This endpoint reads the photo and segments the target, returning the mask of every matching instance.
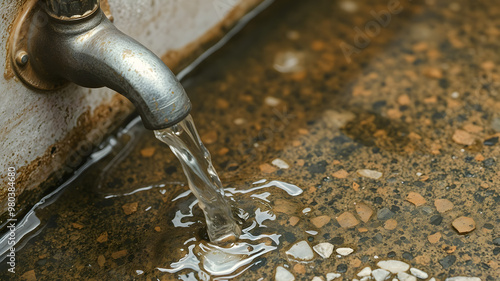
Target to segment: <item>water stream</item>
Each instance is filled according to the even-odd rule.
[[[155,134],[158,139],[167,144],[182,164],[183,169],[188,181],[189,187],[198,200],[199,207],[203,210],[207,224],[207,232],[212,242],[222,242],[235,241],[239,236],[241,232],[237,224],[232,215],[231,207],[224,198],[224,191],[219,177],[212,164],[211,158],[210,154],[203,144],[198,134],[191,116],[189,115],[186,119],[169,128],[155,131]]]

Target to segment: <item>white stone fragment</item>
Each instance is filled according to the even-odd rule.
[[[390,273],[390,272],[384,269],[376,269],[372,271],[372,275],[376,281],[383,281],[387,279],[389,277]]]
[[[481,279],[477,277],[465,277],[460,276],[456,277],[453,277],[445,279],[445,281],[481,281]]]
[[[378,266],[383,269],[390,271],[391,273],[395,273],[404,272],[408,270],[410,266],[407,264],[403,262],[396,260],[384,260],[386,261],[381,261],[377,263],[377,267]]]
[[[235,125],[242,125],[246,123],[246,120],[242,118],[235,118],[237,119],[233,119],[235,120],[233,121]]]
[[[314,251],[320,255],[321,257],[325,258],[325,259],[330,257],[333,252],[334,248],[334,245],[330,243],[324,242],[325,243],[320,243],[316,245],[313,247]]]
[[[373,170],[365,169],[361,169],[357,171],[358,174],[364,177],[375,179],[380,179],[383,175],[381,172]]]
[[[417,281],[417,278],[415,276],[408,274],[404,272],[399,272],[397,276],[400,281]]]
[[[293,245],[285,254],[289,255],[298,260],[311,260],[315,257],[313,251],[307,242],[303,240]]]
[[[340,1],[339,4],[341,9],[347,12],[352,13],[358,10],[358,6],[356,2],[349,0],[343,0],[345,1]]]
[[[355,251],[351,248],[337,248],[336,251],[339,255],[346,256],[354,252]]]
[[[427,273],[419,269],[415,268],[410,268],[410,270],[411,274],[420,279],[426,279],[430,276]]]
[[[436,280],[433,276],[432,278],[427,281],[436,281]]]
[[[331,281],[333,280],[341,277],[341,274],[337,273],[327,273],[326,276],[327,281]]]
[[[305,57],[304,53],[295,51],[286,51],[277,53],[274,59],[274,63],[273,65],[275,70],[282,73],[289,73],[298,72],[304,69],[304,59]],[[273,106],[275,105],[270,105]]]
[[[371,275],[372,271],[370,267],[366,267],[362,269],[357,275],[358,277],[362,277],[369,276]]]
[[[316,276],[314,277],[313,278],[311,281],[321,281],[325,280],[321,277]]]
[[[273,107],[278,105],[281,101],[280,99],[273,97],[269,96],[265,98],[265,101],[264,99],[266,105],[273,106]]]
[[[291,281],[295,280],[295,278],[293,274],[288,271],[288,270],[281,266],[278,266],[276,270],[275,279],[275,281]]]
[[[455,92],[452,93],[451,96],[454,100],[455,99],[459,98],[460,94],[459,93],[455,91]]]
[[[281,169],[287,169],[289,168],[289,164],[284,161],[284,160],[277,158],[272,161],[272,163],[273,165]]]
[[[361,277],[360,281],[367,281],[371,279],[371,277],[369,276],[367,276],[362,278]]]

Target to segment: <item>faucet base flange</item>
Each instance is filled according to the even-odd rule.
[[[29,0],[23,5],[23,9],[18,15],[13,25],[9,40],[9,54],[10,60],[6,66],[11,68],[18,78],[27,85],[34,89],[43,90],[57,90],[70,83],[66,80],[50,78],[41,74],[33,68],[30,55],[28,51],[29,37],[30,28],[39,28],[48,24],[49,16],[43,10],[42,1],[36,0]],[[107,0],[101,0],[101,6],[104,7],[103,11],[108,19],[113,20]]]
[[[29,0],[23,7],[22,11],[20,12],[13,25],[12,31],[9,38],[10,66],[19,79],[26,84],[33,88],[41,90],[56,90],[68,84],[68,81],[62,80],[59,81],[51,80],[41,76],[38,72],[34,70],[31,61],[30,54],[28,53],[29,35],[29,31],[32,25],[41,26],[48,24],[48,15],[42,11],[40,4],[41,1],[35,0]]]

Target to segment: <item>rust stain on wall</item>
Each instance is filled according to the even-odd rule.
[[[60,141],[47,148],[44,154],[25,166],[21,167],[17,170],[16,187],[18,196],[18,205],[26,207],[31,206],[49,189],[57,185],[70,174],[84,163],[94,148],[102,142],[109,133],[118,128],[134,110],[133,105],[126,98],[119,94],[115,94],[110,102],[99,106],[91,113],[89,109],[79,117],[77,122],[77,126]],[[0,189],[0,201],[2,210],[5,211],[7,199],[7,189]],[[39,178],[47,178],[41,185],[37,184]],[[6,219],[5,214],[0,217],[0,225]],[[24,212],[21,208],[18,212]]]

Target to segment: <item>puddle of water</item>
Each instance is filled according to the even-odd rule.
[[[236,222],[233,218],[230,205],[224,200],[224,191],[219,177],[212,164],[211,158],[210,154],[203,144],[195,127],[192,117],[189,115],[184,120],[169,128],[162,130],[154,131],[157,138],[168,145],[181,163],[190,188],[193,193],[198,199],[198,204],[205,214],[208,234],[212,242],[234,241],[239,237],[240,230]]]
[[[201,239],[195,235],[189,238],[189,235],[183,236],[184,243],[177,249],[186,253],[178,260],[165,262],[169,265],[165,267],[157,267],[158,271],[168,273],[179,274],[180,278],[188,280],[193,273],[181,273],[186,270],[191,271],[201,280],[224,280],[237,277],[253,266],[257,266],[264,261],[260,258],[270,251],[276,251],[283,241],[283,227],[277,223],[277,217],[269,201],[274,199],[270,192],[275,192],[280,189],[288,194],[287,196],[297,196],[302,194],[302,189],[292,184],[275,180],[269,182],[263,179],[252,183],[248,188],[230,187],[225,189],[227,198],[234,202],[242,203],[236,209],[237,216],[243,223],[241,234],[237,242],[220,246]],[[189,190],[171,201],[180,207],[172,221],[175,228],[187,228],[186,233],[196,233],[196,220],[193,209],[198,201]]]

